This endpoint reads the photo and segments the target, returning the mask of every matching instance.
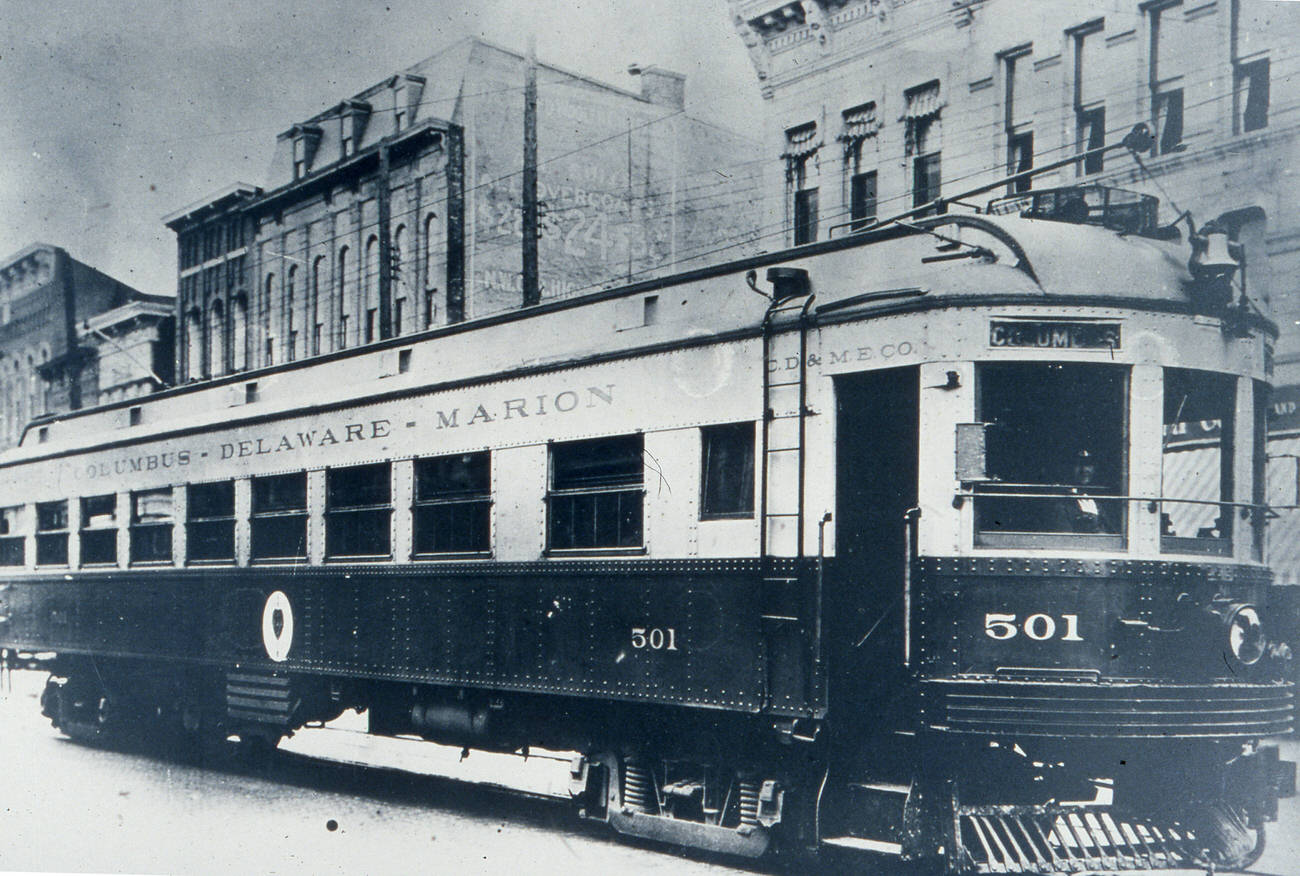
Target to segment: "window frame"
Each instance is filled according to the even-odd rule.
[[[36,567],[69,567],[70,500],[64,499],[35,503],[36,551]],[[54,510],[61,506],[62,526],[48,527],[42,526],[42,513],[47,510]],[[42,558],[43,548],[48,545],[59,545],[60,559],[51,560]]]
[[[128,564],[132,566],[171,565],[175,558],[175,492],[174,487],[164,487],[130,492],[130,517],[128,525],[129,533]],[[168,520],[164,522],[140,522],[139,517],[140,513],[139,500],[149,495],[159,495],[168,494],[171,503]],[[138,550],[144,546],[146,534],[164,530],[168,533],[166,539],[167,547],[166,556],[154,556],[144,557],[138,556]]]
[[[250,562],[262,564],[305,562],[309,554],[308,538],[307,473],[303,471],[251,477],[250,482],[251,498],[249,520],[250,524],[249,553]],[[281,527],[287,529],[280,521],[294,521],[294,535],[298,535],[297,528],[301,527],[301,552],[294,554],[259,553],[259,527],[268,528]],[[285,483],[290,478],[302,478],[302,504],[298,506],[259,508],[259,486],[283,479]]]
[[[186,532],[187,536],[186,549],[186,563],[194,565],[230,565],[236,562],[235,526],[236,519],[235,508],[235,480],[220,481],[190,484],[186,486]],[[195,512],[200,503],[194,501],[196,490],[210,489],[228,485],[230,492],[230,514],[198,516]],[[200,541],[194,537],[198,528],[215,528],[221,526],[223,540],[228,539],[229,551],[227,556],[215,557],[195,557],[193,547]]]
[[[644,433],[636,433],[551,443],[548,447],[545,542],[545,552],[549,555],[631,555],[644,554],[646,550],[645,519]],[[576,453],[582,448],[592,449],[602,444],[612,444],[623,441],[636,444],[636,473],[608,483],[557,487],[557,454]],[[622,497],[636,495],[636,544],[596,544],[595,531],[601,496],[617,496],[616,518],[623,513]],[[592,498],[591,514],[593,534],[592,544],[557,544],[558,508],[561,502],[569,501],[576,510],[578,500]]]
[[[81,515],[78,528],[79,548],[79,562],[80,566],[114,567],[119,564],[119,554],[117,540],[120,523],[117,493],[83,496],[79,500]],[[90,520],[96,516],[88,513],[91,503],[111,498],[113,513],[111,524],[90,525]],[[106,545],[111,545],[111,551],[105,550],[102,555],[106,557],[111,553],[111,559],[87,559],[88,544],[97,550]]]
[[[735,423],[719,424],[700,427],[701,451],[701,463],[699,515],[700,521],[754,519],[756,503],[755,498],[756,453],[757,431],[754,421],[743,421]],[[738,508],[733,510],[711,510],[710,505],[710,475],[713,470],[710,466],[710,452],[713,448],[713,441],[726,437],[731,433],[736,436],[747,429],[747,442],[742,449],[742,455],[747,451],[747,459],[742,457],[742,464],[747,464],[749,476],[746,484],[740,488],[742,499],[747,495],[748,510]],[[745,501],[738,501],[736,505],[745,505]]]
[[[491,508],[493,504],[491,451],[484,450],[461,454],[451,454],[418,458],[413,461],[412,520],[411,557],[415,559],[442,559],[456,557],[488,557],[492,556],[493,532]],[[444,512],[454,514],[456,509],[463,509],[473,506],[483,515],[482,548],[455,547],[444,550],[421,550],[422,534],[421,517],[434,516]],[[483,470],[483,485],[463,490],[436,490],[425,496],[421,488],[421,470],[441,461],[467,457],[472,465],[482,462]]]
[[[18,505],[0,507],[0,567],[22,567],[26,565],[26,549],[27,516],[29,512],[29,506],[22,504]],[[11,561],[10,555],[15,544],[17,548],[17,561]],[[11,517],[10,512],[14,512]]]
[[[392,462],[377,462],[328,468],[325,473],[325,560],[332,562],[374,561],[391,559],[393,555],[393,501]],[[385,473],[386,500],[382,502],[370,502],[342,505],[337,504],[336,488],[332,478],[364,469],[382,469]],[[334,543],[341,533],[337,527],[344,526],[345,522],[360,519],[364,516],[374,516],[382,513],[385,521],[383,532],[383,552],[344,553],[336,550]]]

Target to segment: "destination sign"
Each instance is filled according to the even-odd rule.
[[[1012,348],[1082,349],[1118,349],[1121,345],[1121,328],[1119,323],[1048,321],[992,320],[990,324],[989,344],[993,347]]]

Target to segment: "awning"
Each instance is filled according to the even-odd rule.
[[[851,145],[876,135],[880,129],[881,123],[876,112],[876,104],[872,102],[843,112],[843,129],[838,138],[841,142]]]
[[[945,104],[941,94],[940,84],[937,80],[919,87],[908,90],[905,94],[905,105],[904,112],[901,118],[905,120],[923,120],[937,117]]]
[[[787,159],[796,159],[806,157],[813,154],[821,147],[822,143],[817,130],[817,124],[813,122],[786,130],[787,147],[780,157]]]

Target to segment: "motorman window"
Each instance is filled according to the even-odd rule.
[[[620,437],[554,444],[551,448],[551,488],[548,497],[548,548],[554,550],[586,549],[639,548],[643,542],[643,436],[633,435]]]
[[[117,497],[113,494],[82,498],[81,503],[80,557],[82,565],[108,565],[117,563]]]
[[[173,496],[171,488],[153,490],[131,493],[132,509],[130,531],[130,563],[164,563],[172,561],[173,527]]]
[[[327,474],[326,555],[330,558],[363,558],[386,557],[391,554],[391,471],[388,462],[330,470]]]
[[[1235,378],[1229,375],[1184,369],[1164,369],[1164,422],[1162,452],[1161,547],[1166,552],[1230,554],[1233,520],[1232,506],[1222,503],[1232,501],[1233,414],[1235,407]]]
[[[0,566],[21,566],[25,564],[25,533],[26,506],[0,508]]]
[[[1073,545],[1112,549],[1124,547],[1126,502],[1104,497],[1125,495],[1126,479],[1125,425],[1127,370],[1116,366],[1067,363],[1010,363],[982,365],[977,372],[978,415],[986,431],[986,480],[975,486],[982,495],[975,502],[976,543],[983,546],[1055,547]]]
[[[755,432],[754,423],[740,423],[702,428],[702,473],[700,519],[743,518],[752,517],[754,508],[754,454]]]
[[[187,518],[187,560],[191,562],[233,562],[235,558],[234,539],[234,483],[230,481],[191,485],[188,489]]]
[[[440,554],[485,553],[490,550],[490,461],[488,451],[416,460],[414,469],[415,475],[413,552],[418,556]]]
[[[68,565],[68,502],[64,500],[50,502],[38,503],[36,507],[37,520],[36,557],[37,565]]]
[[[252,478],[251,537],[251,557],[255,560],[280,560],[303,559],[307,556],[306,531],[307,516],[306,507],[306,474],[302,472],[290,474]]]

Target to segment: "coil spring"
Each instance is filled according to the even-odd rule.
[[[650,812],[651,786],[652,779],[648,770],[637,763],[630,761],[625,764],[624,773],[623,802],[625,807],[639,812]]]
[[[757,826],[759,823],[758,819],[759,805],[759,783],[752,781],[741,781],[739,785],[739,792],[738,796],[739,802],[740,820],[742,825]]]

